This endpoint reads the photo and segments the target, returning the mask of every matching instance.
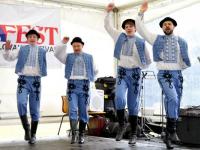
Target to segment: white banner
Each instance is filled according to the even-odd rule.
[[[25,35],[30,29],[34,29],[38,31],[39,32],[41,37],[38,42],[38,45],[45,48],[47,51],[47,58],[48,68],[59,68],[61,65],[56,59],[53,55],[54,47],[54,45],[58,43],[60,40],[60,11],[57,9],[52,9],[40,7],[36,7],[28,5],[12,5],[0,4],[0,14],[2,14],[0,18],[0,67],[14,67],[16,63],[17,62],[8,62],[3,59],[2,54],[5,45],[5,41],[10,39],[13,45],[12,50],[15,50],[21,46],[27,44],[27,41]]]

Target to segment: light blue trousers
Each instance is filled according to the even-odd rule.
[[[139,96],[141,84],[141,69],[137,68],[132,69],[128,69],[120,67],[118,67],[118,74],[116,83],[115,100],[116,108],[117,110],[124,109],[125,109],[126,103],[127,102],[128,109],[129,113],[129,115],[133,115],[137,116],[138,115],[139,107]]]
[[[39,121],[40,113],[40,93],[41,89],[40,85],[41,83],[41,79],[40,77],[24,76],[19,76],[18,81],[17,98],[17,102],[18,112],[20,116],[27,115],[27,104],[29,99],[29,104],[30,114],[33,121]]]
[[[180,104],[182,95],[183,83],[183,79],[181,71],[176,70],[172,71],[160,70],[157,75],[159,83],[163,92],[165,97],[164,99],[164,103],[167,117],[170,118],[178,119],[180,108]]]
[[[78,120],[78,119],[83,121],[83,122],[87,123],[89,119],[88,111],[89,97],[89,87],[90,82],[87,80],[68,80],[68,85],[67,94],[69,102],[69,116],[70,120]]]

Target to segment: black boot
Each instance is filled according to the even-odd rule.
[[[26,115],[22,116],[20,116],[20,117],[22,124],[23,127],[25,131],[25,134],[24,139],[27,141],[29,141],[31,138],[30,123],[29,125],[28,119]]]
[[[164,139],[163,139],[166,145],[167,149],[173,149],[174,147],[172,145],[169,132],[167,131],[166,130],[166,134]]]
[[[179,144],[181,143],[179,138],[176,132],[177,120],[175,119],[170,119],[170,123],[172,127],[172,132],[171,130],[170,136],[172,143]]]
[[[83,144],[85,140],[84,139],[84,135],[87,122],[86,124],[84,121],[80,120],[79,123],[79,144]]]
[[[120,109],[122,110],[117,110],[117,115],[119,124],[118,131],[116,137],[116,141],[120,141],[123,137],[124,134],[126,130],[125,115],[125,109]]]
[[[32,121],[31,124],[31,141],[30,139],[29,144],[35,144],[36,142],[36,134],[38,123],[38,121]]]
[[[173,131],[173,128],[172,123],[170,118],[167,118],[166,129],[166,134],[164,139],[163,140],[166,145],[167,149],[173,149],[174,147],[172,145],[171,140],[171,136],[170,136]]]
[[[78,124],[77,120],[70,120],[70,125],[72,133],[71,144],[73,144],[77,142],[77,122]]]
[[[135,145],[136,144],[137,134],[137,128],[138,120],[138,116],[129,116],[129,122],[131,127],[131,131],[129,139],[129,143],[127,144]]]

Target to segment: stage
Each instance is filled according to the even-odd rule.
[[[86,136],[86,143],[83,145],[76,144],[70,145],[70,137],[68,137],[68,131],[70,128],[67,116],[64,120],[59,137],[57,134],[59,126],[60,117],[46,117],[41,119],[37,134],[38,141],[36,145],[32,146],[23,140],[24,132],[21,126],[19,119],[6,119],[0,120],[0,150],[80,150],[78,149],[85,150],[127,150],[131,149],[138,150],[162,150],[166,149],[165,145],[159,137],[153,138],[149,141],[144,140],[146,139],[139,138],[137,142],[136,146],[132,147],[128,145],[128,141],[124,140],[117,143],[114,138],[107,138],[90,136]],[[175,149],[179,150],[200,149],[198,148],[181,146],[175,145]]]
[[[71,139],[66,136],[54,136],[56,137],[46,138],[42,138],[38,139],[38,143],[36,145],[32,146],[21,140],[12,141],[8,141],[3,143],[0,143],[0,150],[80,150],[131,150],[129,149],[137,150],[162,150],[166,149],[165,146],[160,139],[153,139],[149,141],[138,139],[136,146],[129,146],[127,141],[125,140],[118,142],[117,143],[114,139],[106,138],[89,136],[85,137],[87,142],[83,145],[77,144],[70,144],[70,140]],[[198,148],[189,148],[181,146],[175,146],[175,150],[183,150],[196,149],[200,149]]]

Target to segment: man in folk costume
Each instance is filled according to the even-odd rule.
[[[138,118],[139,104],[139,96],[141,81],[141,69],[147,67],[151,62],[148,52],[145,45],[145,41],[135,35],[136,30],[135,25],[135,21],[132,19],[127,19],[122,23],[122,27],[126,32],[121,32],[115,29],[111,24],[111,20],[112,20],[111,16],[111,12],[115,7],[113,3],[110,3],[107,7],[107,14],[104,21],[104,26],[106,30],[113,39],[115,43],[114,56],[118,61],[116,90],[115,94],[117,114],[119,125],[118,134],[117,132],[116,141],[120,141],[122,139],[126,129],[125,116],[125,112],[126,100],[127,98],[127,102],[129,117],[129,122],[131,126],[131,132],[130,136],[129,143],[134,145],[136,142],[136,135]]]
[[[93,58],[92,55],[85,53],[82,51],[84,44],[84,43],[80,37],[76,37],[72,40],[71,44],[73,48],[74,52],[72,53],[66,53],[66,44],[68,43],[69,39],[70,38],[65,37],[62,42],[62,44],[55,47],[55,56],[61,63],[65,64],[65,77],[68,81],[67,87],[67,94],[69,102],[69,112],[70,124],[72,132],[72,135],[71,144],[77,142],[77,129],[78,119],[79,121],[79,130],[78,143],[83,145],[84,141],[84,132],[89,118],[88,117],[89,91],[90,93],[90,82],[94,80],[95,76],[98,72],[93,62]]]
[[[161,88],[164,93],[165,97],[164,101],[167,119],[166,130],[166,135],[164,141],[168,149],[174,149],[170,141],[179,142],[179,139],[176,133],[176,123],[179,116],[180,104],[181,99],[182,95],[183,85],[183,81],[182,70],[191,66],[190,60],[188,56],[188,46],[186,41],[182,38],[178,36],[174,35],[173,31],[177,25],[177,23],[173,18],[167,17],[162,20],[159,24],[163,31],[165,35],[160,35],[154,34],[147,30],[143,22],[144,13],[148,8],[148,4],[145,0],[140,9],[136,23],[137,30],[143,38],[149,42],[153,47],[153,58],[157,65],[159,71],[157,77]]]
[[[13,61],[17,59],[17,65],[16,63],[15,73],[19,75],[18,81],[17,98],[17,102],[18,112],[21,119],[22,124],[25,131],[25,140],[30,142],[28,143],[31,144],[35,144],[36,140],[36,133],[40,115],[40,106],[41,84],[41,77],[43,77],[47,75],[46,55],[46,51],[42,48],[38,47],[37,42],[40,37],[40,35],[37,31],[32,29],[26,33],[26,36],[28,44],[24,46],[21,46],[19,50],[18,49],[14,51],[11,50],[12,46],[10,42],[11,41],[6,41],[5,52],[4,50],[3,56],[5,60],[9,61]],[[29,99],[29,104],[31,119],[31,128],[28,121],[27,114],[27,105]]]

